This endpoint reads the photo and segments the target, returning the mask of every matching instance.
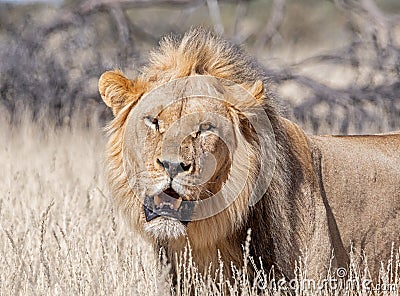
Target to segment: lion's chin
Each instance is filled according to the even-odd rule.
[[[174,218],[168,217],[159,217],[144,224],[144,228],[145,232],[157,239],[162,240],[178,239],[180,237],[186,235],[186,226],[178,220]]]

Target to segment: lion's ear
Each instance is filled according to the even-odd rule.
[[[264,105],[264,101],[266,94],[263,81],[259,80],[254,81],[256,82],[250,82],[242,84],[241,87],[243,89],[248,93],[244,94],[241,90],[237,91],[236,95],[238,98],[236,102],[235,101],[235,106],[240,110],[244,110],[248,108],[262,106]],[[251,94],[251,97],[248,95]],[[243,101],[243,97],[245,98]]]
[[[254,97],[257,101],[257,102],[261,103],[265,96],[265,94],[264,83],[260,80],[258,80],[248,88],[248,90]]]
[[[134,81],[127,78],[119,71],[115,70],[113,71],[108,71],[102,74],[99,80],[98,87],[102,98],[106,105],[111,108],[115,116],[126,104],[127,104],[133,100],[137,100],[143,92],[138,91]]]

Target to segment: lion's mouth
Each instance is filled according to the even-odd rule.
[[[163,216],[175,218],[185,224],[189,222],[192,214],[193,208],[192,204],[188,201],[184,201],[181,195],[171,188],[167,188],[167,189],[153,196],[146,196],[144,203],[144,210],[146,221],[149,222],[158,217],[163,217]]]

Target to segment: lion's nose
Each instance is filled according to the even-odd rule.
[[[171,178],[173,178],[178,174],[189,170],[191,166],[190,164],[186,165],[182,162],[173,162],[166,160],[162,161],[158,159],[158,163],[163,167]]]

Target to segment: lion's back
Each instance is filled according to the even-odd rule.
[[[326,198],[335,218],[343,244],[348,252],[353,245],[357,250],[363,249],[368,257],[368,261],[373,268],[378,266],[380,260],[385,260],[390,251],[392,242],[399,242],[400,208],[400,132],[387,134],[358,136],[311,136],[311,142],[319,152],[320,158],[320,174]]]

